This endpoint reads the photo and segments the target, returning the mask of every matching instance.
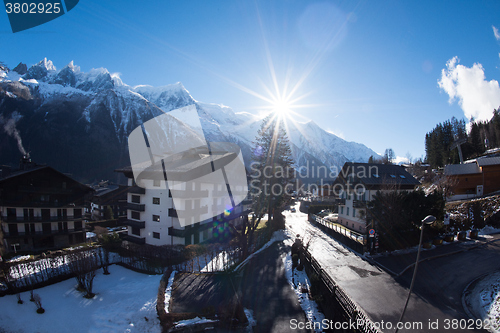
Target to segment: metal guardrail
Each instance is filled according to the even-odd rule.
[[[356,232],[350,229],[344,227],[333,222],[331,222],[327,220],[316,215],[312,214],[311,216],[314,221],[336,232],[357,242],[363,245],[366,244],[366,236],[362,234]]]
[[[344,318],[351,321],[356,322],[356,332],[371,333],[382,333],[376,327],[374,323],[371,320],[364,312],[348,295],[339,285],[337,285],[311,254],[308,250],[303,249],[304,257],[306,264],[306,268],[310,268],[311,271],[317,275],[324,288],[328,291],[328,295],[336,306],[342,310]]]

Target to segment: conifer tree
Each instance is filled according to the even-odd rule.
[[[294,174],[292,154],[285,128],[282,120],[273,115],[271,115],[264,119],[255,141],[252,154],[250,193],[252,201],[252,214],[249,218],[244,220],[241,230],[233,229],[240,242],[242,250],[242,257],[245,258],[249,253],[249,249],[254,240],[254,233],[263,217],[267,212],[269,222],[272,223],[271,216],[281,213],[285,205],[291,196]]]

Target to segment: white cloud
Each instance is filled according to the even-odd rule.
[[[495,37],[497,41],[500,41],[500,34],[498,29],[494,26],[492,26],[492,27],[494,34]]]
[[[493,110],[500,106],[500,89],[498,81],[494,80],[487,81],[484,74],[484,70],[481,64],[476,63],[470,68],[459,64],[459,57],[454,57],[447,62],[446,69],[442,70],[441,78],[438,82],[439,87],[449,95],[449,102],[450,104],[457,100],[467,119],[473,117],[477,120],[489,120],[492,116]]]

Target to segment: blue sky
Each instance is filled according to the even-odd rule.
[[[127,0],[109,1],[81,0],[73,10],[57,19],[26,31],[12,34],[5,11],[0,17],[0,60],[12,68],[21,61],[31,66],[47,56],[59,70],[72,60],[84,71],[104,66],[112,73],[119,73],[124,83],[131,85],[147,84],[155,86],[181,82],[196,100],[227,105],[238,111],[259,112],[271,105],[255,95],[269,96],[265,86],[275,93],[273,74],[281,92],[287,86],[288,93],[299,83],[292,98],[304,97],[294,104],[306,105],[295,109],[297,121],[313,120],[322,127],[348,140],[362,143],[380,153],[391,147],[398,156],[421,157],[425,155],[424,137],[436,124],[452,117],[485,119],[491,117],[493,109],[500,106],[500,90],[498,86],[500,63],[500,19],[500,1],[311,1],[278,0],[274,1],[131,1]]]

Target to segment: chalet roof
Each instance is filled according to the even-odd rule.
[[[368,163],[362,163],[346,162],[343,167],[339,175],[338,180],[345,180],[351,178],[353,182],[358,182],[365,185],[376,186],[391,184],[415,186],[420,185],[420,182],[417,180],[401,166],[397,165],[391,165]]]
[[[470,163],[458,164],[445,165],[444,171],[445,175],[458,175],[473,174],[477,174],[481,172],[479,166],[474,162]]]
[[[494,157],[486,157],[478,158],[477,161],[478,166],[480,167],[494,165],[500,165],[500,157],[496,156]]]
[[[32,173],[41,171],[42,170],[46,170],[54,173],[59,175],[64,178],[68,179],[68,180],[77,184],[84,189],[90,191],[94,191],[91,187],[78,181],[67,175],[49,166],[45,165],[41,165],[33,164],[33,165],[24,170],[17,170],[10,173],[6,176],[0,179],[0,183],[2,183],[12,179]]]
[[[481,167],[495,165],[500,165],[500,156],[495,156],[491,157],[481,157],[466,162],[462,164],[453,164],[445,166],[445,175],[458,175],[477,174],[481,173]]]

